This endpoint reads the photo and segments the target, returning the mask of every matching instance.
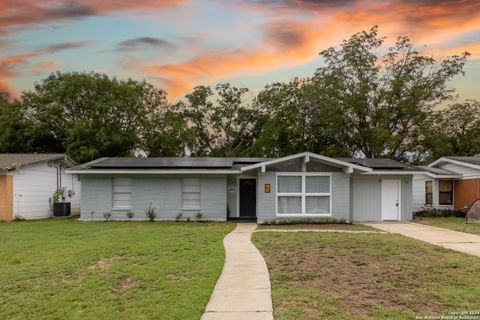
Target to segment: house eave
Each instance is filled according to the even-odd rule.
[[[480,170],[480,166],[466,162],[456,160],[444,157],[442,157],[429,164],[428,167],[434,167],[440,164],[447,163],[455,164],[458,165],[466,167],[475,169]]]
[[[200,169],[189,169],[181,170],[177,169],[173,170],[160,170],[154,169],[146,170],[138,169],[140,170],[126,169],[115,169],[111,170],[91,169],[79,169],[77,170],[66,170],[67,173],[75,174],[96,175],[111,175],[128,174],[139,175],[160,174],[164,175],[175,174],[230,174],[240,174],[242,170],[222,170]]]

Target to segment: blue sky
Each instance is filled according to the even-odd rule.
[[[354,33],[378,25],[381,33],[391,41],[398,35],[407,34],[420,46],[426,45],[426,54],[441,57],[468,51],[472,54],[465,68],[465,76],[459,76],[450,84],[458,89],[459,99],[480,99],[480,1],[426,0],[377,1],[367,0],[262,0],[231,1],[223,0],[199,1],[177,0],[111,0],[101,1],[87,0],[76,3],[65,0],[21,1],[0,0],[0,90],[5,90],[18,97],[23,90],[31,90],[35,82],[56,71],[95,71],[122,78],[144,79],[167,91],[171,100],[175,100],[199,84],[213,84],[226,81],[258,91],[269,83],[288,80],[293,77],[310,76],[321,63],[318,51],[337,44]]]

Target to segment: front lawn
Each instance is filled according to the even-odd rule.
[[[275,320],[290,319],[413,319],[417,316],[434,315],[446,315],[452,311],[478,310],[480,291],[480,258],[460,253],[394,234],[324,233],[309,232],[297,233],[256,232],[253,237],[254,242],[265,258],[270,272]]]
[[[465,223],[465,219],[460,217],[436,217],[432,218],[424,217],[419,218],[415,218],[414,222],[443,228],[469,233],[480,235],[480,223]]]
[[[85,223],[70,219],[0,223],[0,319],[199,319],[223,266],[224,259],[223,238],[235,225],[227,223],[125,222],[109,222]]]

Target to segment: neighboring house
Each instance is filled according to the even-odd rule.
[[[469,157],[443,157],[435,161],[428,166],[418,167],[426,172],[414,176],[413,183],[413,201],[414,211],[420,210],[424,207],[429,206],[440,209],[451,209],[460,210],[469,207],[476,199],[480,198],[480,155]]]
[[[64,189],[63,195],[66,201],[71,202],[72,212],[79,211],[80,203],[80,183],[77,175],[64,173],[66,169],[76,165],[69,157],[63,154],[0,154],[0,220],[10,221],[17,216],[27,219],[35,219],[44,218],[52,216],[51,203],[54,192],[58,189]]]
[[[410,220],[412,216],[412,176],[420,170],[392,160],[380,159],[336,159],[307,152],[275,159],[245,158],[103,158],[67,170],[67,172],[80,175],[82,185],[81,220],[103,220],[103,212],[112,212],[112,219],[125,220],[127,211],[132,210],[137,220],[146,220],[145,210],[150,205],[156,209],[158,220],[173,220],[181,212],[185,218],[195,219],[199,211],[202,215],[202,219],[223,221],[229,218],[253,218],[260,222],[276,219],[320,218],[327,217],[355,221]]]

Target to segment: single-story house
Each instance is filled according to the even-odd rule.
[[[66,173],[65,169],[75,166],[77,164],[64,154],[0,154],[0,220],[10,221],[17,217],[28,219],[35,219],[51,217],[52,213],[51,207],[53,194],[60,188],[63,192],[62,196],[66,201],[71,202],[72,212],[79,212],[80,202],[80,183],[78,180],[78,176]]]
[[[178,158],[174,157],[130,158],[102,158],[67,170],[67,172],[80,175],[82,193],[81,198],[81,220],[104,220],[103,213],[112,212],[111,219],[126,220],[127,211],[134,211],[134,220],[146,220],[145,210],[150,206],[156,209],[157,219],[172,220],[179,216],[195,220],[198,213],[202,214],[202,219],[223,221],[234,218],[254,218],[260,223],[270,220],[285,219],[330,218],[358,221],[407,220],[412,219],[412,178],[420,169],[387,159],[341,159],[331,158],[308,152],[274,159],[256,158]]]
[[[475,200],[480,198],[480,155],[468,157],[443,157],[426,166],[417,167],[424,171],[413,176],[413,203],[414,211],[418,211],[425,207],[431,207],[439,209],[451,209],[460,210],[469,207]]]

